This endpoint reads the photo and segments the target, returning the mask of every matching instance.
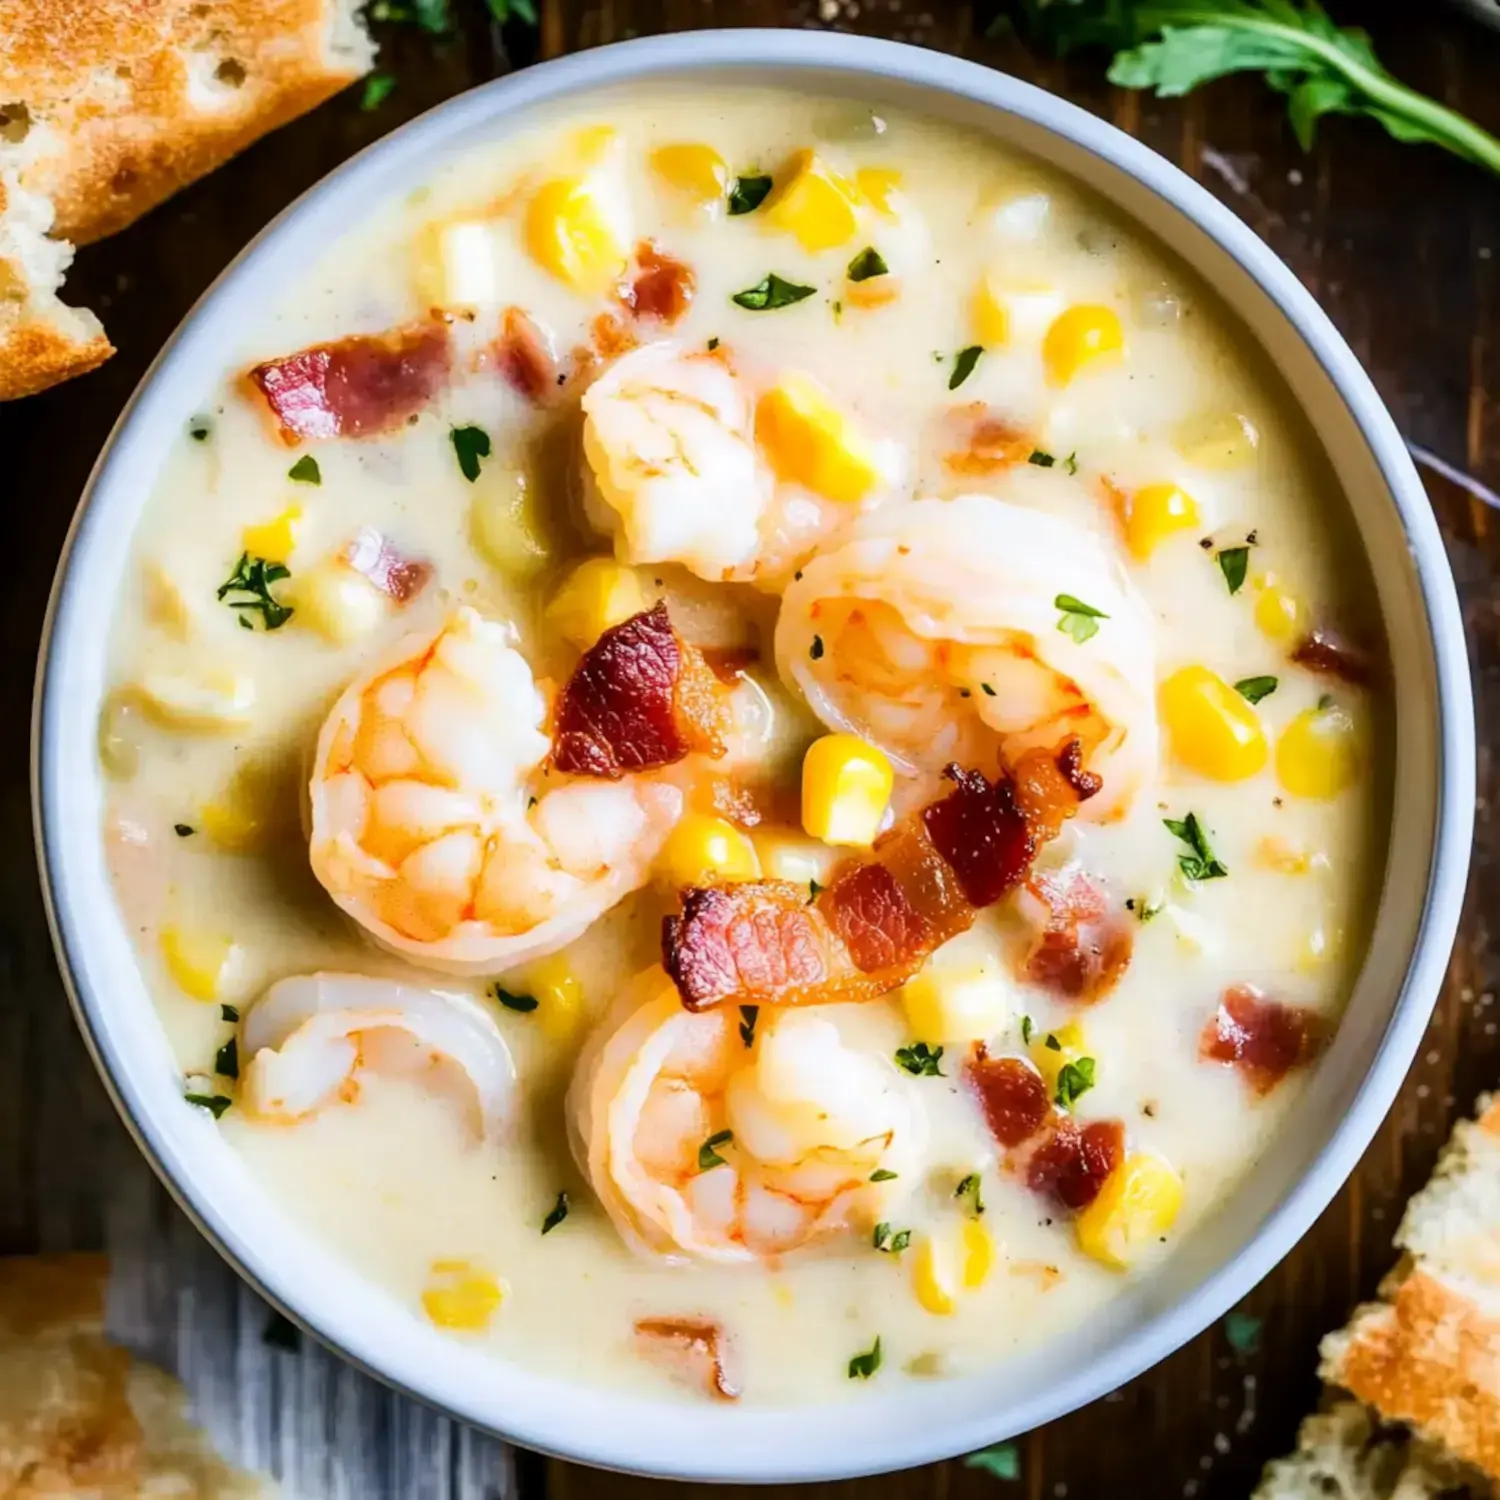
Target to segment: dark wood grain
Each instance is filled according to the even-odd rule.
[[[9,711],[0,735],[0,980],[0,1252],[110,1243],[173,1247],[174,1267],[248,1328],[258,1314],[135,1163],[73,1032],[47,944],[30,849],[24,718],[46,590],[73,504],[111,423],[156,350],[216,271],[287,201],[350,153],[409,115],[506,67],[636,34],[706,25],[827,25],[956,51],[1048,86],[1136,134],[1204,182],[1288,261],[1344,331],[1411,440],[1494,490],[1500,487],[1500,183],[1433,150],[1397,145],[1363,122],[1327,121],[1311,157],[1299,153],[1279,103],[1251,80],[1229,80],[1185,101],[1160,102],[1111,91],[1094,61],[1038,61],[1006,34],[987,38],[994,9],[908,0],[666,0],[547,0],[539,30],[496,26],[464,0],[462,33],[440,48],[407,28],[389,32],[385,57],[400,85],[380,112],[361,113],[356,91],[260,145],[124,234],[81,254],[69,294],[101,310],[121,353],[94,376],[0,411],[0,483],[20,559],[0,600],[0,701]],[[1258,1348],[1237,1353],[1216,1328],[1120,1392],[1019,1441],[1023,1478],[1011,1485],[954,1464],[858,1483],[804,1487],[807,1496],[932,1500],[1011,1495],[1033,1500],[1144,1494],[1226,1500],[1248,1494],[1265,1459],[1286,1449],[1316,1393],[1316,1346],[1390,1266],[1389,1241],[1405,1200],[1425,1179],[1454,1119],[1500,1077],[1496,905],[1487,888],[1499,847],[1492,806],[1500,784],[1490,746],[1500,741],[1500,515],[1462,487],[1429,473],[1429,488],[1461,590],[1478,699],[1480,794],[1474,871],[1460,941],[1427,1039],[1399,1100],[1354,1177],[1304,1241],[1244,1303],[1263,1322]],[[1500,130],[1500,39],[1432,6],[1392,3],[1339,8],[1368,25],[1387,64],[1411,82]],[[334,1414],[357,1398],[321,1365],[295,1398],[314,1410],[297,1430],[223,1435],[278,1457],[306,1500],[353,1490],[336,1454],[363,1431]],[[461,1459],[467,1440],[445,1430],[448,1480],[414,1479],[410,1454],[436,1452],[426,1419],[393,1398],[369,1397],[385,1436],[379,1494],[478,1497],[511,1486],[512,1470],[497,1457]],[[667,1487],[520,1457],[519,1491],[556,1500],[632,1500]],[[138,1307],[137,1338],[170,1361],[183,1303],[160,1293]],[[308,1442],[334,1458],[298,1457]]]

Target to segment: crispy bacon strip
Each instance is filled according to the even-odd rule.
[[[1056,872],[1033,874],[1017,904],[1032,923],[1035,934],[1024,964],[1025,976],[1069,1000],[1090,1004],[1112,990],[1128,967],[1133,951],[1133,925],[1112,912],[1098,886],[1076,866],[1070,865]]]
[[[1055,837],[1082,800],[1059,764],[1070,752],[1055,757],[1036,749],[1023,754],[1013,775],[1002,772],[993,783],[977,772],[948,768],[955,789],[882,837],[867,858],[840,866],[829,887],[810,902],[806,888],[773,880],[685,890],[680,914],[663,919],[663,962],[689,1011],[724,1003],[789,1004],[871,999],[905,982],[938,946],[973,924],[978,911],[1021,884],[1042,844]]]
[[[983,1043],[977,1043],[965,1068],[965,1079],[977,1097],[992,1134],[1000,1145],[1013,1150],[1033,1138],[1050,1117],[1052,1110],[1043,1078],[1035,1069],[1017,1057],[991,1057]]]
[[[1325,1029],[1320,1017],[1308,1008],[1289,1006],[1267,998],[1255,986],[1239,985],[1225,991],[1216,1015],[1206,1024],[1200,1039],[1200,1059],[1236,1067],[1254,1092],[1262,1097],[1270,1092],[1295,1067],[1306,1064],[1318,1053],[1325,1039]]]
[[[700,653],[675,632],[664,602],[606,631],[586,652],[558,698],[552,763],[558,770],[571,774],[609,779],[673,764],[693,752],[722,756],[728,723],[724,688]]]
[[[495,347],[499,373],[518,394],[537,405],[544,402],[554,394],[559,383],[557,365],[537,324],[524,309],[512,306],[504,311],[500,337]]]
[[[684,314],[693,299],[696,283],[691,268],[662,251],[651,240],[644,240],[637,247],[636,258],[639,269],[633,279],[621,283],[617,295],[621,305],[637,318],[650,318],[671,326]]]
[[[423,407],[447,380],[452,362],[448,325],[435,320],[426,320],[376,335],[358,335],[318,345],[254,366],[245,377],[270,407],[283,442],[291,446],[307,440],[369,436],[389,430]]]
[[[710,1395],[722,1400],[737,1400],[740,1394],[739,1382],[729,1372],[730,1343],[727,1334],[716,1321],[679,1318],[649,1318],[636,1321],[635,1330],[638,1348],[644,1356],[671,1369],[701,1387]]]
[[[1292,661],[1320,675],[1330,676],[1355,686],[1364,687],[1372,686],[1378,675],[1376,663],[1369,653],[1347,641],[1334,631],[1322,627],[1314,629],[1296,645],[1290,655]]]
[[[350,568],[359,573],[397,604],[403,606],[417,595],[433,575],[433,566],[422,560],[405,557],[383,533],[370,526],[361,526],[345,549],[344,559]]]

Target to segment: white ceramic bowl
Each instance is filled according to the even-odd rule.
[[[930,51],[824,33],[736,31],[672,36],[621,44],[534,68],[451,101],[379,143],[311,190],[256,239],[201,300],[141,384],[95,468],[54,588],[36,702],[34,768],[37,838],[56,945],[81,1026],[117,1105],[146,1155],[205,1233],[269,1298],[364,1368],[466,1419],[529,1446],[589,1462],[661,1475],[761,1482],[830,1478],[898,1468],[974,1449],[1049,1420],[1122,1384],[1217,1319],[1284,1255],[1341,1186],[1389,1106],[1420,1040],[1450,951],[1465,881],[1474,803],[1473,714],[1459,609],[1439,534],[1397,431],[1351,352],[1299,282],[1236,217],[1164,159],[1080,109],[1004,75]],[[1162,1274],[1124,1283],[1109,1311],[1027,1358],[957,1381],[861,1387],[855,1399],[813,1410],[670,1406],[535,1374],[441,1335],[350,1271],[266,1198],[202,1112],[183,1107],[180,1083],[107,880],[100,833],[103,795],[95,735],[119,565],[164,454],[283,283],[376,203],[415,185],[439,159],[520,125],[536,107],[612,85],[687,76],[748,79],[908,106],[981,128],[1089,185],[1168,244],[1236,310],[1312,420],[1361,530],[1390,642],[1396,707],[1391,850],[1372,947],[1337,1037],[1276,1141],[1221,1210],[1179,1247]]]

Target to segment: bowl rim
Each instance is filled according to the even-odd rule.
[[[1220,1317],[1294,1246],[1342,1185],[1385,1116],[1419,1044],[1452,947],[1465,888],[1474,812],[1475,758],[1472,695],[1460,608],[1439,529],[1403,441],[1364,370],[1322,309],[1285,264],[1236,215],[1164,157],[1078,106],[978,63],[900,43],[825,32],[748,29],[678,33],[623,42],[546,62],[455,96],[366,148],[308,189],[255,236],[197,300],[141,379],[101,450],[70,526],[49,598],[35,683],[31,763],[33,823],[44,903],[64,986],[105,1088],[145,1158],[202,1234],[266,1299],[367,1373],[418,1398],[534,1450],[640,1474],[747,1482],[790,1482],[851,1477],[942,1459],[1024,1431],[1096,1399],[1150,1367]],[[571,96],[654,77],[756,71],[789,76],[801,71],[955,96],[1038,127],[1128,176],[1197,226],[1276,305],[1317,362],[1344,405],[1388,488],[1406,537],[1426,616],[1438,719],[1436,796],[1427,891],[1405,977],[1356,1098],[1311,1166],[1233,1256],[1074,1375],[1010,1408],[1000,1422],[979,1420],[939,1427],[918,1441],[892,1436],[857,1454],[826,1451],[686,1459],[645,1449],[636,1437],[601,1440],[565,1412],[544,1422],[512,1424],[433,1391],[433,1380],[385,1372],[369,1342],[325,1333],[305,1291],[279,1283],[220,1207],[190,1198],[179,1144],[151,1126],[142,1083],[122,1061],[106,1003],[79,979],[73,955],[89,945],[87,912],[59,875],[66,858],[55,834],[66,789],[46,753],[65,708],[57,688],[59,627],[79,612],[71,559],[102,511],[95,501],[152,388],[171,367],[194,323],[235,294],[237,281],[274,240],[331,198],[400,161],[428,159],[467,130]]]

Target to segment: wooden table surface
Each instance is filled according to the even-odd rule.
[[[1355,1175],[1306,1239],[1243,1304],[1256,1322],[1212,1329],[1149,1373],[1100,1402],[1018,1440],[1020,1480],[1009,1483],[952,1463],[877,1480],[804,1487],[806,1495],[924,1500],[966,1497],[1247,1496],[1265,1459],[1285,1451],[1316,1393],[1316,1344],[1383,1275],[1403,1202],[1425,1179],[1453,1120],[1500,1078],[1494,901],[1485,886],[1498,844],[1489,801],[1497,783],[1488,730],[1500,727],[1500,518],[1481,490],[1500,481],[1500,183],[1434,150],[1396,145],[1367,123],[1328,121],[1310,158],[1299,153],[1279,102],[1247,78],[1216,85],[1185,101],[1160,103],[1109,89],[1096,62],[1041,62],[992,25],[994,12],[931,0],[540,0],[541,27],[493,27],[479,0],[453,0],[461,31],[440,45],[410,27],[382,27],[383,58],[399,85],[378,111],[361,112],[357,88],[251,150],[125,233],[81,253],[67,290],[101,312],[121,352],[95,375],[0,411],[0,490],[19,539],[0,602],[0,831],[0,1254],[108,1246],[120,1286],[119,1329],[136,1349],[183,1375],[202,1417],[229,1451],[276,1472],[295,1500],[621,1499],[665,1492],[665,1484],[610,1476],[504,1448],[382,1388],[308,1342],[290,1352],[265,1342],[266,1311],[169,1202],[119,1126],[74,1030],[46,934],[31,848],[27,735],[34,655],[55,560],[88,469],[139,376],[199,292],[274,213],[356,149],[439,100],[515,66],[645,32],[717,25],[833,26],[955,51],[1044,84],[1137,134],[1223,198],[1294,267],[1344,332],[1414,445],[1480,482],[1480,493],[1431,471],[1426,476],[1462,595],[1478,698],[1480,791],[1474,873],[1460,939],[1426,1042],[1399,1100]],[[1430,3],[1334,7],[1370,26],[1385,62],[1408,80],[1500,131],[1500,38]]]

